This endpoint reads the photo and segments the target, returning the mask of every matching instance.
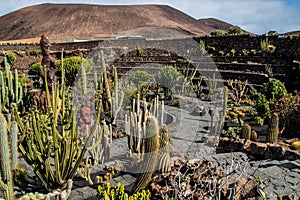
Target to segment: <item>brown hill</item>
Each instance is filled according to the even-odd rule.
[[[203,18],[198,20],[199,25],[205,32],[210,33],[214,31],[215,30],[222,30],[229,31],[230,27],[235,26],[233,25],[228,23],[214,18]],[[256,35],[245,30],[243,30],[243,33],[245,34]]]
[[[229,30],[232,25],[233,27],[233,25],[217,19],[213,18],[203,18],[198,20],[199,25],[204,31],[209,33],[215,30],[223,30],[227,31]]]
[[[114,6],[79,4],[42,4],[24,8],[0,17],[0,40],[14,40],[28,38],[38,38],[44,34],[49,35],[53,41],[69,41],[73,39],[98,39],[108,37],[114,37],[118,35],[140,35],[148,37],[161,37],[169,36],[178,37],[196,35],[204,35],[209,33],[205,31],[209,28],[200,26],[197,20],[171,7],[164,5],[146,5]]]

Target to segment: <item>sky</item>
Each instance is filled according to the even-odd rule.
[[[41,0],[0,0],[0,16],[27,6],[44,3],[80,3],[106,5],[120,5],[143,4],[157,4],[168,5],[177,9],[187,14],[196,19],[213,17],[231,24],[239,26],[245,30],[257,34],[264,34],[271,30],[277,31],[279,33],[283,33],[291,31],[300,30],[300,0],[47,0],[49,1]]]

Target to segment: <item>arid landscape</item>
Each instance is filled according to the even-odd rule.
[[[0,200],[28,199],[91,200],[122,200],[198,199],[211,200],[300,199],[300,91],[300,36],[297,30],[279,34],[275,31],[260,35],[243,30],[240,26],[214,18],[196,19],[168,5],[99,5],[77,4],[51,4],[47,3],[23,8],[0,16]]]
[[[162,28],[174,30],[168,37],[175,37],[199,36],[208,35],[214,30],[220,29],[228,31],[232,25],[215,19],[195,19],[171,7],[162,5],[115,6],[78,5],[61,4],[57,5],[53,4],[43,4],[24,8],[0,17],[0,27],[7,27],[0,30],[0,41],[27,39],[32,38],[37,38],[32,40],[25,40],[25,42],[33,41],[38,42],[41,35],[45,34],[49,36],[53,42],[68,42],[74,39],[79,40],[94,40],[119,36],[122,35],[143,36],[147,36],[151,38],[156,38],[160,37],[160,33],[157,34],[157,31]],[[161,37],[167,37],[166,34],[161,31]]]

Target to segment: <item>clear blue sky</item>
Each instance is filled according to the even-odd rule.
[[[300,0],[60,0],[8,0],[6,1],[2,0],[0,7],[0,16],[4,15],[15,10],[31,5],[45,3],[87,3],[105,5],[110,4],[114,5],[147,4],[163,4],[171,6],[186,13],[187,14],[197,19],[204,18],[213,17],[235,25],[239,25],[246,30],[258,34],[266,33],[270,30],[274,30],[281,33],[297,30],[300,30]]]

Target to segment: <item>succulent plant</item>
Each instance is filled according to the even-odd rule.
[[[135,193],[145,188],[151,179],[152,176],[155,171],[157,163],[159,144],[159,128],[157,120],[154,116],[148,116],[146,122],[146,133],[144,139],[143,137],[144,143],[144,152],[143,161],[141,162],[140,169],[140,173],[137,178],[132,189],[132,193]]]
[[[11,168],[10,152],[10,148],[8,144],[8,125],[6,120],[2,113],[0,113],[0,190],[2,190],[4,194],[4,198],[7,200],[12,200],[14,199],[14,195],[13,180]]]
[[[279,128],[279,117],[277,113],[273,113],[270,118],[268,126],[267,138],[266,142],[270,143],[274,143],[276,144],[278,140]]]

